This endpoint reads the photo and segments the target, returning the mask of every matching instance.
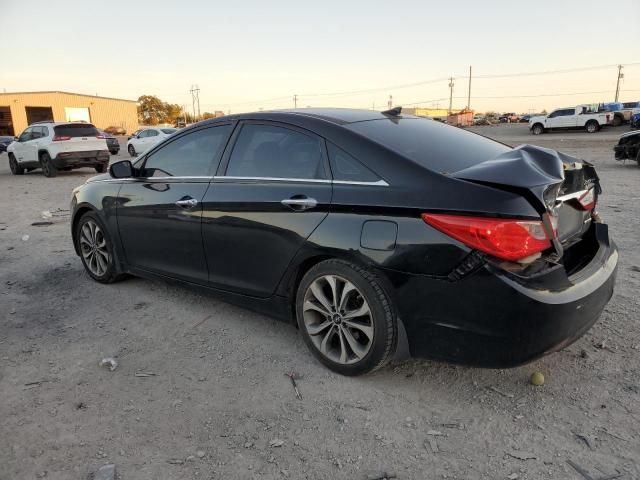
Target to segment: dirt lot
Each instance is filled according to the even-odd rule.
[[[6,153],[0,156],[0,479],[83,479],[104,463],[115,463],[121,479],[337,479],[382,478],[384,471],[401,479],[585,479],[568,464],[569,460],[587,470],[594,479],[621,472],[623,479],[640,479],[640,338],[638,293],[640,289],[640,167],[613,161],[612,147],[623,128],[593,134],[563,133],[531,137],[522,124],[478,128],[482,133],[513,145],[529,142],[562,150],[596,163],[604,189],[599,208],[621,250],[617,291],[598,324],[578,342],[533,364],[510,370],[484,370],[418,360],[389,366],[373,375],[348,379],[329,372],[314,360],[293,327],[182,288],[136,278],[105,287],[90,280],[72,249],[68,224],[69,191],[94,173],[88,170],[61,173],[57,179],[45,179],[38,171],[19,177],[10,175]],[[304,400],[297,400],[285,372],[293,368],[305,377],[298,382]],[[120,364],[113,373],[97,365],[104,356],[115,356]],[[537,370],[546,374],[545,386],[529,386],[527,377]],[[53,213],[52,226],[34,226],[44,209]]]

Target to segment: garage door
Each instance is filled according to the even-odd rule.
[[[84,121],[90,123],[90,117],[89,108],[84,107],[80,108],[72,107],[65,107],[65,121]]]

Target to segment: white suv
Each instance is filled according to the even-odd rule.
[[[130,155],[134,157],[147,151],[164,139],[178,131],[178,129],[174,128],[156,127],[158,128],[144,128],[137,131],[129,138],[127,145],[127,149]]]
[[[43,174],[48,177],[56,177],[58,170],[68,170],[84,167],[93,167],[99,173],[105,172],[108,166],[110,156],[104,135],[100,133],[94,125],[83,122],[36,122],[23,131],[7,148],[11,172],[15,175],[22,175],[25,170],[29,171],[42,167]]]

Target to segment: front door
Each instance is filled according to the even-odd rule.
[[[180,135],[143,160],[139,177],[124,182],[119,193],[117,212],[119,231],[127,263],[134,267],[183,280],[205,284],[208,280],[208,269],[203,246],[201,226],[202,202],[231,130],[230,123],[198,129]]]
[[[218,174],[204,197],[203,232],[206,255],[209,267],[210,282],[214,287],[264,298],[272,295],[291,260],[309,236],[327,215],[331,201],[332,189],[323,141],[310,132],[284,125],[266,122],[244,122],[235,136],[233,150],[227,149]]]
[[[23,166],[37,162],[37,143],[40,136],[35,130],[39,127],[29,127],[22,132],[22,133],[19,137],[14,148],[14,152],[17,162]]]

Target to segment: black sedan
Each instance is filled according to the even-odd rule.
[[[113,155],[117,155],[120,149],[120,145],[118,139],[113,135],[105,131],[100,130],[100,132],[104,137],[106,141],[109,152]]]
[[[515,149],[470,132],[425,119],[403,115],[399,108],[383,112],[337,109],[308,109],[235,115],[200,122],[164,140],[132,163],[124,160],[72,192],[72,233],[74,246],[91,278],[108,284],[127,274],[180,281],[215,293],[232,302],[296,323],[312,353],[330,369],[352,376],[375,370],[400,353],[486,367],[507,367],[521,364],[563,347],[580,337],[594,324],[612,295],[619,253],[595,210],[600,187],[593,165],[554,151],[527,145]]]
[[[15,139],[15,137],[11,136],[0,136],[0,153],[6,152],[7,148]]]

